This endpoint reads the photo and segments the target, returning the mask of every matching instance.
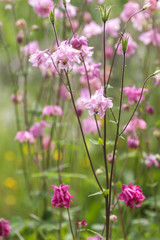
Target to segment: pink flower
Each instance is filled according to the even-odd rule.
[[[102,33],[102,27],[94,22],[95,21],[92,21],[88,24],[86,24],[83,30],[83,34],[88,38],[90,38],[90,37],[98,35]]]
[[[156,155],[152,154],[144,154],[144,159],[146,160],[145,163],[146,166],[149,167],[153,165],[155,165],[155,167],[159,167],[159,161],[158,163]]]
[[[51,150],[54,149],[55,144],[54,144],[53,140],[51,143],[50,140],[50,136],[45,136],[44,138],[43,136],[42,142],[43,148],[44,150],[48,150],[49,146]]]
[[[113,153],[109,153],[108,155],[107,153],[107,158],[109,163],[112,163],[113,157]],[[114,161],[116,161],[116,156],[114,156]]]
[[[155,86],[156,85],[160,85],[160,74],[159,74],[155,76],[156,80]]]
[[[119,194],[119,198],[120,200],[125,202],[127,206],[128,206],[132,209],[134,209],[134,204],[137,207],[141,207],[142,203],[142,201],[144,201],[145,200],[145,196],[143,195],[142,191],[139,187],[138,185],[132,185],[131,182],[128,186],[126,185],[122,185],[122,192],[123,193]]]
[[[125,87],[124,90],[124,96],[128,96],[128,103],[131,104],[135,104],[133,103],[138,102],[139,99],[142,91],[142,88],[138,88],[138,90],[135,85],[132,87]],[[148,89],[144,89],[143,92],[147,92],[149,91]],[[141,100],[144,100],[145,98],[146,97],[142,96]]]
[[[16,104],[22,102],[23,99],[21,95],[16,94],[12,94],[11,99],[12,102]]]
[[[146,123],[143,119],[140,119],[136,117],[131,121],[130,122],[127,127],[125,131],[124,130],[124,134],[132,133],[133,134],[137,131],[135,130],[141,129],[143,130],[147,128],[147,124]]]
[[[148,112],[148,114],[153,115],[154,113],[154,108],[151,106],[147,106],[145,109],[146,112]]]
[[[127,146],[132,149],[135,149],[139,146],[140,142],[138,138],[138,137],[131,138],[133,137],[129,136],[128,135],[127,142]]]
[[[71,96],[67,89],[65,85],[62,85],[60,88],[60,96],[63,100],[68,99],[72,98],[71,97]]]
[[[91,22],[92,18],[91,14],[88,12],[84,12],[83,17],[83,18],[85,22],[86,24],[87,22],[87,24]]]
[[[58,50],[53,53],[52,56],[55,63],[57,67],[61,70],[65,70],[67,71],[72,69],[76,62],[78,63],[82,62],[80,60],[80,51],[76,49],[73,48],[71,44],[70,45],[68,41],[63,41],[58,48]]]
[[[128,45],[126,53],[126,57],[128,57],[134,54],[138,46],[136,42],[134,41],[130,35],[131,34],[126,33],[128,34],[123,34],[125,35],[123,36],[128,38]],[[120,44],[117,51],[118,54],[123,54],[122,47],[122,43],[120,43]],[[116,49],[117,45],[117,43],[115,46]]]
[[[159,33],[157,28],[153,28],[155,29],[151,29],[150,31],[143,33],[139,36],[139,40],[141,41],[146,45],[153,44],[153,46],[160,46],[160,33]]]
[[[76,225],[81,226],[87,226],[86,219],[87,218],[84,219],[80,222],[76,222]]]
[[[109,60],[110,59],[113,57],[113,50],[112,46],[106,46],[105,51],[106,56]]]
[[[92,54],[91,50],[93,49],[92,47],[88,47],[87,38],[83,36],[79,36],[78,34],[74,34],[70,42],[70,43],[72,46],[74,48],[81,51],[82,55],[84,56],[88,55],[91,56]]]
[[[43,116],[51,116],[49,115],[58,116],[62,116],[63,115],[63,111],[62,111],[61,107],[54,105],[56,106],[45,106],[42,113]]]
[[[120,29],[120,22],[121,22],[119,18],[113,18],[115,19],[108,20],[106,23],[106,32],[112,36],[113,37],[117,37],[118,36],[118,32]]]
[[[100,71],[99,66],[100,68],[101,63],[95,63],[91,60],[92,61],[87,61],[86,63],[86,67],[89,79],[90,80],[91,80],[95,78],[99,78],[98,77]],[[78,67],[77,70],[79,72],[83,75],[87,82],[87,78],[85,68],[83,64],[82,66]]]
[[[103,88],[101,87],[100,89],[96,91],[94,95],[92,95],[90,99],[86,99],[85,104],[85,106],[88,110],[89,108],[89,115],[91,115],[91,116],[95,114],[96,113],[98,113],[99,117],[102,118],[104,117],[105,113],[107,108],[112,108],[113,106],[112,100],[103,96]]]
[[[117,216],[112,214],[111,216],[110,214],[110,218],[111,222],[117,222]]]
[[[70,17],[72,18],[76,17],[77,13],[77,9],[79,9],[71,4],[69,3],[71,2],[67,2],[67,10]],[[64,11],[64,6],[62,2],[61,1],[60,6]]]
[[[22,50],[26,56],[29,56],[35,54],[38,49],[39,51],[39,45],[37,41],[33,41],[29,43],[28,44],[21,48],[21,52]]]
[[[52,11],[54,6],[52,0],[28,0],[29,4],[34,8],[35,13],[37,13],[39,17],[43,17],[44,18],[48,16],[50,11]]]
[[[47,55],[48,49],[47,49],[43,51],[37,50],[35,54],[31,55],[29,59],[29,62],[31,62],[33,67],[38,67],[42,64],[46,64],[47,61],[49,57],[48,53]]]
[[[70,186],[68,185],[66,185],[62,184],[58,187],[54,185],[51,187],[54,189],[54,193],[53,197],[51,201],[52,203],[52,207],[69,208],[70,208],[70,203],[74,202],[70,199],[74,197],[68,192],[68,190]]]
[[[34,138],[38,138],[36,137],[40,136],[42,137],[44,134],[44,127],[49,127],[50,126],[46,121],[42,120],[41,122],[36,122],[32,127],[30,130],[31,133],[33,134]]]
[[[145,0],[145,4],[150,4],[151,6],[146,10],[148,14],[149,13],[150,14],[156,10],[157,10],[158,6],[158,1],[156,0]]]
[[[86,134],[86,135],[91,133],[96,134],[97,132],[97,126],[94,118],[90,117],[85,119],[82,121],[82,126],[84,134]],[[99,128],[101,126],[101,122],[100,121],[97,121],[98,123]]]
[[[101,239],[96,235],[93,237],[88,237],[87,240],[103,240]]]
[[[35,140],[33,134],[27,131],[20,131],[16,134],[16,138],[15,136],[14,140],[18,140],[20,143],[25,142],[30,142],[32,144]]]
[[[122,19],[122,20],[126,22],[132,15],[133,14],[139,10],[140,9],[140,5],[137,3],[130,1],[124,5],[124,8],[120,16]]]
[[[9,221],[2,218],[0,220],[0,237],[3,239],[5,239],[10,233],[11,226],[9,225]]]

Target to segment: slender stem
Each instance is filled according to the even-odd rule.
[[[119,135],[120,136],[123,134],[129,124],[133,117],[141,101],[141,99],[143,95],[144,88],[148,80],[154,76],[156,75],[154,73],[152,74],[148,77],[146,78],[143,84],[141,94],[139,99],[133,112],[130,118],[125,126]]]
[[[72,235],[73,240],[75,240],[74,234],[72,226],[71,218],[70,215],[69,208],[67,208],[68,215],[70,228]]]
[[[109,210],[110,212],[111,201],[112,185],[113,176],[114,166],[115,153],[116,153],[118,139],[119,135],[119,131],[121,116],[122,105],[123,99],[123,94],[124,80],[125,64],[125,51],[123,54],[123,63],[122,76],[121,91],[120,101],[119,108],[119,113],[117,125],[117,129],[116,134],[114,147],[113,151],[113,155],[111,169],[110,181],[110,185],[109,190],[110,188],[109,195]],[[109,225],[108,228],[109,230]],[[109,214],[110,216],[110,213]]]
[[[56,24],[52,23],[53,28],[56,40],[57,46],[59,47],[58,37],[57,34],[56,30],[55,25]]]
[[[75,33],[73,27],[72,22],[70,17],[66,6],[65,5],[65,10],[67,14],[67,16],[69,20],[72,31],[73,35]]]
[[[86,142],[84,134],[81,123],[80,119],[77,112],[75,103],[72,90],[70,83],[69,76],[68,78],[68,73],[65,71],[66,76],[68,85],[69,87],[70,92],[73,105],[77,118],[79,125],[83,140],[85,147],[90,163],[92,170],[93,173],[98,185],[102,192],[103,192],[103,189],[99,181],[95,172],[91,157],[90,156],[90,155]]]

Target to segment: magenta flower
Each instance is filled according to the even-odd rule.
[[[39,17],[43,17],[44,18],[48,16],[50,11],[52,11],[54,6],[52,0],[28,0],[29,4],[34,8],[35,13],[37,13]]]
[[[96,134],[97,132],[97,126],[94,118],[90,117],[85,119],[82,121],[82,126],[84,134],[86,134],[86,135],[91,133]],[[100,120],[99,122],[98,120],[97,122],[100,129],[101,124]]]
[[[47,49],[43,51],[37,50],[35,54],[31,55],[29,59],[29,62],[31,62],[33,67],[38,67],[42,64],[46,64],[47,61],[49,57],[48,53],[47,55],[48,49]]]
[[[0,220],[0,238],[4,239],[5,238],[10,234],[11,225],[10,227],[9,222],[9,221],[2,218]]]
[[[132,39],[131,35],[127,33],[128,34],[124,34],[124,38],[128,38],[128,44],[126,53],[126,57],[128,57],[134,54],[138,46],[136,42]],[[122,48],[122,44],[121,42],[117,50],[118,55],[119,54],[123,54]],[[115,48],[117,47],[117,43],[116,42]]]
[[[76,225],[81,226],[87,226],[86,219],[87,218],[84,219],[80,222],[76,222]]]
[[[113,18],[115,19],[108,20],[106,23],[106,32],[112,36],[113,37],[117,37],[118,36],[118,32],[120,29],[120,24],[121,22],[119,18]]]
[[[139,146],[140,142],[138,137],[134,137],[134,138],[130,136],[128,136],[127,141],[127,146],[132,149],[135,149]]]
[[[49,127],[50,126],[46,121],[42,120],[41,122],[36,122],[32,127],[30,130],[30,133],[32,133],[35,139],[36,138],[39,136],[43,137],[44,133],[44,129],[45,127]]]
[[[158,163],[156,155],[152,154],[144,154],[144,158],[146,161],[145,160],[145,165],[148,167],[152,167],[150,166],[155,165],[155,167],[159,167],[159,161]]]
[[[51,201],[52,203],[52,207],[69,208],[70,208],[70,203],[74,202],[70,199],[74,197],[68,192],[68,190],[70,186],[68,185],[61,184],[59,187],[53,185],[52,188],[54,189],[54,193],[53,197]]]
[[[103,88],[101,87],[100,89],[96,91],[94,95],[92,95],[90,99],[86,99],[85,104],[85,106],[88,110],[89,108],[89,115],[91,115],[91,116],[95,114],[96,113],[98,113],[99,117],[102,118],[104,117],[105,113],[107,108],[112,108],[113,106],[112,100],[103,96]]]
[[[124,134],[132,133],[133,135],[136,131],[136,130],[140,129],[145,130],[147,128],[147,124],[146,123],[143,119],[140,119],[136,117],[131,121],[130,122],[127,127],[125,131],[124,130]]]
[[[119,194],[119,199],[124,202],[126,203],[126,205],[132,209],[134,209],[134,204],[137,207],[141,207],[142,203],[142,201],[146,200],[145,199],[145,197],[142,192],[142,191],[139,187],[138,185],[132,185],[131,182],[128,186],[126,185],[122,185],[122,192],[123,193]]]
[[[132,87],[125,87],[124,90],[124,96],[128,96],[128,103],[131,104],[135,104],[133,103],[138,102],[139,99],[142,91],[142,88],[138,88],[138,90],[135,85]],[[149,90],[144,88],[143,92],[148,92]],[[142,95],[141,101],[145,99],[144,95],[143,97]]]
[[[28,44],[21,48],[21,52],[22,50],[26,56],[29,56],[35,54],[38,49],[39,51],[39,45],[37,41],[33,41],[29,43]]]
[[[143,33],[139,36],[139,40],[141,41],[146,45],[152,44],[154,46],[160,46],[160,34],[157,28],[153,28],[155,29],[151,29],[150,31]]]
[[[63,111],[62,111],[61,107],[54,105],[56,106],[45,106],[42,113],[43,116],[51,116],[49,115],[58,116],[62,116],[63,115]]]
[[[76,62],[78,63],[82,62],[80,60],[80,51],[76,49],[73,48],[71,44],[70,45],[68,41],[63,41],[58,48],[59,49],[52,54],[53,60],[57,67],[61,70],[65,70],[67,71],[72,69]]]
[[[87,240],[103,240],[101,239],[96,235],[93,237],[88,237]]]
[[[154,113],[154,108],[151,106],[147,106],[145,109],[146,112],[148,112],[148,114],[153,115]]]
[[[27,131],[20,131],[16,134],[16,138],[15,136],[14,140],[18,140],[20,143],[25,142],[30,142],[31,144],[34,143],[35,140],[33,134],[31,132]]]
[[[72,46],[74,48],[81,51],[82,55],[85,56],[92,56],[92,54],[91,50],[93,49],[92,47],[88,47],[87,38],[83,36],[79,36],[78,34],[74,34],[70,42],[70,43]]]

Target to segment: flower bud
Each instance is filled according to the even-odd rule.
[[[107,7],[105,4],[104,9],[100,6],[99,5],[99,9],[101,16],[103,22],[106,22],[109,18],[111,10],[112,7],[110,6]]]
[[[63,0],[63,4],[66,9],[66,0]]]
[[[24,36],[23,31],[19,31],[17,34],[17,41],[18,43],[22,43],[24,39]]]
[[[122,37],[122,50],[124,54],[127,50],[128,46],[128,36],[126,37]]]
[[[145,10],[149,8],[150,6],[151,8],[151,4],[149,3],[143,6],[144,11]]]
[[[117,216],[112,214],[111,216],[110,214],[110,218],[111,222],[117,222]]]
[[[54,11],[50,11],[52,12],[49,12],[49,18],[51,23],[54,24],[55,22],[55,16]]]
[[[26,23],[24,19],[20,19],[16,21],[16,26],[20,29],[18,30],[23,29],[26,27]]]
[[[148,106],[145,108],[146,112],[147,112],[151,115],[155,114],[154,113],[154,108],[152,106]]]
[[[160,72],[160,70],[158,70],[153,73],[154,75],[155,76],[159,74]]]

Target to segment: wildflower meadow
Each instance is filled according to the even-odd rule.
[[[0,0],[0,86],[1,90],[0,105],[1,142],[0,147],[0,157],[1,161],[0,174],[0,239],[5,240],[134,240],[160,240],[160,123],[160,0],[154,0]]]

